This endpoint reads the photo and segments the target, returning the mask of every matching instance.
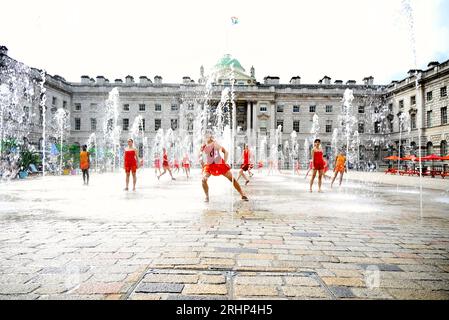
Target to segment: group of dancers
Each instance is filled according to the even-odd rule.
[[[249,147],[246,143],[242,154],[240,170],[236,180],[231,173],[231,166],[227,164],[229,153],[226,149],[217,142],[212,134],[207,134],[199,152],[199,159],[202,169],[202,185],[205,195],[205,202],[209,202],[209,191],[208,180],[211,176],[224,176],[229,180],[240,195],[242,200],[247,201],[249,200],[238,181],[242,176],[245,180],[245,186],[250,182],[249,177],[253,177],[250,151]],[[318,177],[318,192],[322,192],[322,180],[326,175],[328,168],[327,162],[324,157],[320,139],[315,139],[311,154],[311,158],[306,178],[311,170],[312,174],[310,181],[310,193],[317,175]],[[137,179],[136,172],[138,168],[143,166],[143,160],[139,160],[138,152],[134,146],[134,141],[130,138],[124,151],[124,168],[126,175],[126,184],[125,191],[129,191],[129,182],[131,174],[133,179],[133,191],[135,191]],[[169,162],[166,148],[163,148],[162,163],[162,167],[159,156],[156,154],[154,161],[155,174],[158,180],[167,172],[168,172],[172,180],[177,180],[173,177],[172,168],[178,172],[180,168],[179,161],[175,158],[172,165]],[[340,175],[339,185],[342,185],[343,175],[347,170],[345,153],[339,152],[334,163],[334,175],[331,179],[331,188],[338,175]],[[83,173],[83,180],[85,185],[89,184],[90,155],[85,144],[80,153],[80,168]],[[190,171],[191,163],[187,152],[182,159],[182,167],[188,179],[190,176]],[[295,162],[295,173],[299,173],[299,162]],[[259,171],[263,166],[263,163],[259,162],[258,167]],[[161,166],[164,171],[161,173]],[[247,172],[248,176],[244,173]]]

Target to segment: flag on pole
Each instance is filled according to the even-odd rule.
[[[239,22],[237,17],[233,16],[232,18],[231,16],[231,21],[233,25],[239,24],[237,23]]]

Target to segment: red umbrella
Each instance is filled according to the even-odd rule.
[[[417,157],[413,155],[410,155],[406,156],[402,158],[401,159],[401,160],[406,161],[416,161],[417,159]]]
[[[442,157],[441,156],[441,160],[449,160],[449,155],[446,156]]]
[[[442,160],[442,157],[438,156],[434,154],[429,155],[424,157],[421,157],[421,161],[438,161]],[[419,162],[419,159],[418,160]]]
[[[434,168],[434,161],[441,161],[442,159],[443,158],[434,154],[432,154],[421,158],[420,160],[418,158],[418,161],[428,161],[432,161],[432,172]],[[434,177],[433,175],[432,173],[432,177]]]
[[[388,160],[397,161],[401,159],[397,156],[388,156],[390,157],[385,157],[384,160]]]

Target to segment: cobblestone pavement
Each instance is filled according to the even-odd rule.
[[[288,174],[272,176],[257,173],[246,188],[250,202],[242,202],[224,177],[210,178],[211,203],[204,203],[198,171],[190,181],[181,176],[174,182],[164,176],[159,183],[151,170],[138,173],[138,189],[135,193],[122,191],[124,174],[92,174],[90,187],[83,186],[79,176],[41,178],[0,185],[0,299],[405,299],[449,299],[449,194],[443,190],[423,189],[424,206],[420,211],[418,188],[345,181],[343,187],[330,190],[329,181],[325,182],[324,193],[309,193],[306,179]]]

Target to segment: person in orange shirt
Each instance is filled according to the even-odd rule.
[[[335,160],[334,167],[334,176],[331,182],[331,188],[338,174],[339,173],[340,173],[340,177],[339,184],[340,186],[342,184],[342,180],[343,178],[344,172],[347,172],[346,165],[346,158],[342,151],[337,156]]]
[[[87,145],[83,145],[82,150],[80,153],[80,168],[82,171],[83,179],[83,183],[84,185],[88,185],[89,183],[89,178],[90,158],[90,154],[87,150]]]

